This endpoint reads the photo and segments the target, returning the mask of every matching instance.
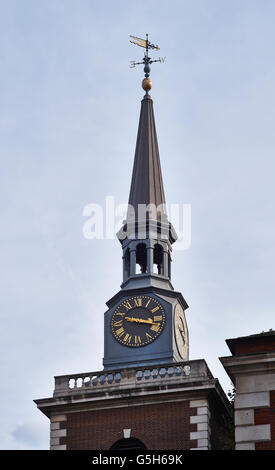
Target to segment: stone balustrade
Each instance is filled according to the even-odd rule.
[[[134,368],[125,368],[120,370],[108,371],[101,371],[77,374],[58,376],[55,377],[55,385],[54,396],[89,392],[96,389],[101,389],[104,387],[110,387],[136,386],[143,383],[181,379],[181,380],[193,378],[198,375],[201,377],[201,374],[209,376],[209,371],[204,361],[189,361],[187,362],[173,363],[157,366]]]

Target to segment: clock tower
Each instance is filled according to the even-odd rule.
[[[120,241],[122,249],[123,279],[120,291],[107,302],[108,310],[105,314],[104,370],[109,370],[119,367],[131,367],[139,365],[151,365],[183,360],[188,360],[188,332],[185,313],[188,306],[181,293],[174,291],[171,280],[171,258],[172,246],[177,238],[176,232],[168,219],[167,214],[160,161],[152,100],[148,92],[148,85],[143,83],[146,93],[141,103],[141,108],[132,176],[127,217],[117,236]]]
[[[143,61],[145,76],[142,85],[145,94],[142,100],[127,215],[117,235],[122,251],[122,282],[119,292],[107,301],[107,310],[104,315],[104,348],[103,367],[102,371],[68,374],[56,377],[53,397],[34,400],[38,407],[50,420],[50,449],[55,450],[140,450],[191,450],[228,449],[232,444],[228,430],[231,424],[231,408],[218,380],[213,377],[204,359],[190,360],[188,331],[185,313],[188,306],[182,294],[174,290],[171,279],[172,247],[178,238],[167,214],[152,100],[149,94],[152,84],[149,75],[151,61],[147,50],[159,48],[149,42],[147,35],[146,40],[132,37],[132,42],[146,49]]]

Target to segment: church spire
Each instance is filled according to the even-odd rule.
[[[147,92],[141,103],[141,107],[135,154],[129,200],[129,204],[134,210],[137,217],[138,213],[138,205],[153,205],[157,208],[162,208],[162,212],[166,214],[165,199],[157,138],[153,107],[153,101]]]

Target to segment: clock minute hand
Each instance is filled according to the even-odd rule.
[[[125,317],[125,320],[132,322],[143,323],[145,323],[153,325],[158,325],[158,323],[154,322],[153,321],[151,318],[148,318],[148,320],[142,319],[131,317]]]

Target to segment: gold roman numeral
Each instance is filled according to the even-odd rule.
[[[142,305],[142,299],[139,297],[133,299],[134,301],[135,306],[137,307],[141,307]]]
[[[141,337],[139,336],[135,336],[135,344],[141,344]]]
[[[114,321],[113,326],[116,327],[122,326],[122,320],[118,320],[120,321]]]
[[[129,301],[127,301],[123,303],[123,305],[126,309],[127,311],[133,308],[132,307],[132,306]]]
[[[146,332],[146,336],[148,340],[152,339],[152,336],[150,334]]]
[[[153,331],[158,332],[160,327],[160,325],[152,325],[150,329]]]
[[[159,311],[159,308],[161,307],[158,306],[154,307],[151,311],[151,313],[155,313],[158,309]]]
[[[130,335],[128,334],[130,333],[126,333],[125,337],[123,338],[123,342],[125,343],[129,343],[127,344],[131,343],[132,336]]]
[[[151,299],[149,299],[146,304],[145,307],[146,307],[146,309],[151,301]]]
[[[125,331],[123,327],[120,328],[116,330],[116,335],[120,337],[125,333]]]
[[[156,316],[154,316],[154,320],[155,322],[158,321],[162,321],[162,316],[160,315]]]

